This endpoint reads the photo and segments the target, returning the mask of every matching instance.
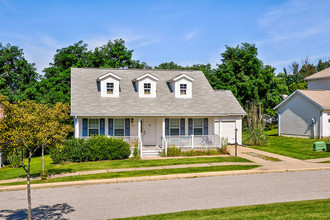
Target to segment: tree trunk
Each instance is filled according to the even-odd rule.
[[[28,207],[28,220],[31,220],[32,219],[31,204],[31,196],[30,179],[30,164],[32,155],[30,151],[29,154],[29,159],[28,163],[27,176],[27,191]]]
[[[45,169],[44,156],[44,146],[42,146],[42,172],[44,175]]]

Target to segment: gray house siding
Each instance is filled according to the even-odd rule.
[[[296,93],[284,104],[278,108],[279,118],[279,124],[280,128],[279,129],[280,135],[284,135],[303,136],[309,137],[313,136],[318,137],[320,136],[320,125],[321,109],[312,103],[300,94]],[[315,118],[315,122],[314,126],[312,126],[312,118]]]

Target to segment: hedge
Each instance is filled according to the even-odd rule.
[[[88,139],[72,138],[72,139],[65,141],[63,145],[51,151],[50,155],[54,163],[68,162],[85,162],[90,161],[111,160],[124,159],[129,157],[130,153],[130,145],[126,142],[121,139],[116,138],[100,136],[92,136]]]

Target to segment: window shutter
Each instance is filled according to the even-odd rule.
[[[105,119],[104,118],[100,118],[100,135],[103,135],[104,137],[105,133]]]
[[[110,118],[108,120],[108,134],[109,136],[113,136],[113,120],[114,119]]]
[[[193,133],[193,120],[194,119],[190,118],[188,120],[188,135],[192,135]]]
[[[165,118],[165,136],[169,136],[169,119],[167,118]]]
[[[83,118],[83,135],[84,137],[88,136],[88,119],[87,118]]]
[[[204,118],[204,135],[208,135],[208,118]]]
[[[181,118],[180,121],[180,135],[185,135],[185,118]]]
[[[127,118],[125,120],[125,136],[130,136],[130,120],[131,119]]]

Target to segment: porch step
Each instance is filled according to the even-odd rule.
[[[161,155],[159,154],[162,150],[161,148],[157,147],[143,147],[142,152],[143,150],[142,155],[144,157],[156,157]]]

